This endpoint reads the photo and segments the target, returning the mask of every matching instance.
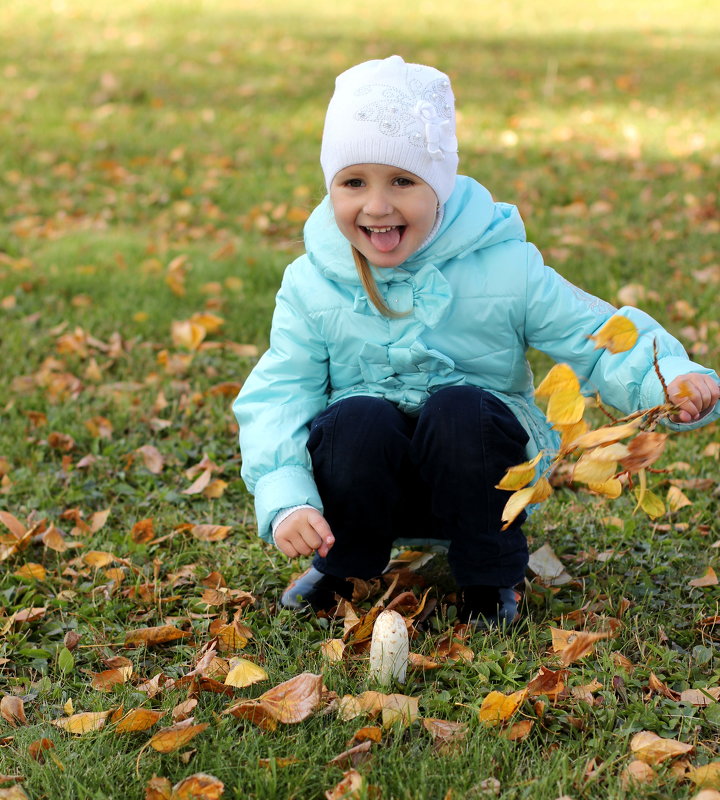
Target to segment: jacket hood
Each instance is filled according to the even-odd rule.
[[[458,175],[454,191],[445,205],[442,223],[434,238],[398,268],[373,270],[376,281],[385,282],[401,280],[429,263],[438,264],[505,241],[526,239],[524,226],[516,206],[494,202],[488,190],[472,178]],[[306,251],[310,260],[326,278],[355,285],[360,284],[349,244],[335,223],[330,199],[327,195],[307,221],[304,230]]]

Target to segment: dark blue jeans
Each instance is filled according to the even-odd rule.
[[[495,489],[507,467],[525,461],[526,432],[509,409],[492,394],[476,387],[461,386],[443,389],[430,396],[418,417],[407,416],[386,400],[358,395],[332,404],[312,422],[308,446],[327,521],[337,540],[325,559],[316,555],[312,564],[321,572],[339,577],[368,578],[380,574],[388,562],[393,541],[399,538],[434,538],[447,540],[449,565],[459,585],[511,586],[523,579],[528,559],[527,543],[521,529],[524,512],[507,531],[501,531],[501,514],[510,492]]]

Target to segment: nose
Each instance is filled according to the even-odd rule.
[[[370,189],[366,195],[363,210],[366,215],[374,217],[382,217],[391,214],[393,210],[392,204],[385,191],[381,187],[376,189]]]

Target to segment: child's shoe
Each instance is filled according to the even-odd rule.
[[[523,596],[518,587],[468,586],[462,589],[462,598],[458,615],[461,621],[473,624],[479,629],[494,627],[510,627],[521,617],[518,608]]]
[[[311,566],[299,576],[286,588],[281,597],[280,602],[283,607],[297,610],[309,607],[315,611],[328,610],[337,604],[335,598],[336,594],[347,599],[352,599],[353,585],[345,579],[322,573]]]

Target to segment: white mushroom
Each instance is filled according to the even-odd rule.
[[[394,678],[401,682],[405,680],[408,661],[408,652],[409,648],[407,628],[404,618],[394,610],[386,610],[379,614],[374,624],[370,652],[370,677],[381,684],[389,684]]]

